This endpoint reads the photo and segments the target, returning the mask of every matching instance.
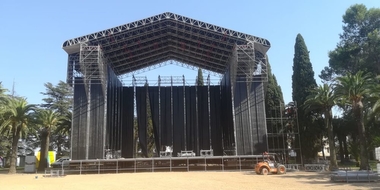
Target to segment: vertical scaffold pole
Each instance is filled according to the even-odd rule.
[[[183,109],[184,113],[184,130],[183,128],[184,132],[184,147],[186,152],[187,150],[187,141],[186,134],[187,134],[186,132],[187,128],[186,123],[187,125],[186,120],[186,115],[187,117],[186,110],[186,90],[185,81],[185,77],[184,75],[182,76],[183,80],[183,95],[184,111]]]
[[[172,151],[174,147],[174,133],[173,118],[173,114],[174,116],[173,111],[173,77],[171,77],[171,92],[170,96],[171,108],[170,107],[171,111],[171,135],[172,135],[171,139]]]
[[[212,150],[212,142],[211,127],[211,111],[210,100],[211,102],[210,95],[210,75],[208,75],[207,80],[207,89],[208,87],[207,93],[208,91],[208,98],[207,96],[208,100],[208,126],[209,136],[210,150]]]
[[[88,160],[89,158],[89,145],[90,137],[89,139],[91,123],[90,121],[91,117],[91,80],[89,80],[88,83],[88,87],[87,104],[87,114],[86,137],[86,148],[85,159]]]
[[[136,79],[134,75],[132,75],[132,82],[134,95],[133,96],[134,101],[133,102],[134,109],[134,113],[136,113],[136,106],[135,108],[136,104],[135,102],[136,98]],[[136,158],[138,152],[137,147],[137,143],[136,145],[137,139],[134,139],[133,142],[133,149],[134,155],[133,153],[133,158]],[[136,134],[135,128],[133,125],[133,130],[134,138],[136,138],[135,132]],[[136,167],[136,162],[135,164],[135,169]]]
[[[200,155],[199,142],[199,124],[198,120],[199,122],[198,105],[198,87],[197,85],[198,83],[196,79],[195,90],[196,106],[195,105],[196,109],[196,126],[195,124],[196,130],[195,129],[196,137],[196,141],[195,139],[196,147],[196,155]]]
[[[230,76],[231,80],[230,81],[231,89],[231,93],[232,111],[233,126],[234,132],[234,144],[235,154],[237,157],[238,153],[238,143],[236,129],[235,117],[234,100],[234,87],[236,80],[236,68],[238,63],[237,62],[238,58],[237,53],[237,46],[236,43],[233,49],[232,54],[230,61]]]
[[[158,117],[159,121],[158,122],[159,142],[159,147],[158,153],[160,153],[159,151],[161,151],[162,147],[162,137],[161,130],[162,132],[161,119],[161,114],[162,116],[161,111],[161,79],[159,74],[158,79],[158,108],[159,112],[158,113]]]

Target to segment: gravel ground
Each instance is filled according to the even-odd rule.
[[[0,188],[6,190],[98,190],[137,189],[135,190],[152,189],[159,190],[178,189],[185,190],[208,189],[206,190],[215,189],[219,190],[232,189],[234,190],[239,189],[303,189],[342,189],[346,190],[351,189],[380,189],[380,182],[364,183],[335,183],[330,181],[328,174],[305,172],[290,172],[284,175],[266,175],[268,176],[257,175],[252,172],[158,172],[154,173],[136,173],[114,174],[84,175],[70,175],[62,177],[45,177],[41,174],[18,174],[14,175],[0,174]]]

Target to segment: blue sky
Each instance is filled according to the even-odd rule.
[[[14,80],[16,94],[28,98],[29,103],[40,104],[43,97],[40,93],[46,90],[42,84],[49,82],[55,84],[61,80],[66,81],[67,54],[62,49],[62,43],[66,40],[131,22],[165,12],[171,12],[241,32],[268,39],[272,46],[268,53],[273,72],[276,76],[284,94],[285,103],[291,101],[292,91],[291,82],[295,38],[298,33],[302,34],[310,53],[316,80],[320,81],[318,75],[323,68],[328,65],[328,51],[333,50],[339,40],[339,35],[342,31],[342,16],[348,7],[356,3],[363,3],[369,8],[375,7],[380,8],[380,0],[286,0],[265,0],[260,1],[252,0],[218,1],[212,0],[172,1],[168,0],[152,1],[132,1],[114,0],[102,1],[94,0],[90,1],[82,0],[49,1],[45,0],[35,1],[24,1],[2,0],[0,4],[0,54],[2,58],[0,62],[0,80],[6,88],[11,89]],[[195,78],[196,72],[188,69],[175,66],[167,66],[139,75],[146,76],[151,80],[157,79],[158,74],[165,76],[176,76],[185,75],[191,84]]]

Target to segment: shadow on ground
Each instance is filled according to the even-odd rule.
[[[350,183],[344,182],[334,182],[330,180],[330,172],[304,172],[298,171],[300,172],[289,172],[283,175],[271,174],[270,175],[274,177],[282,178],[283,179],[290,178],[298,180],[301,183],[318,184],[325,185],[327,189],[328,188],[338,188],[343,185],[350,186],[357,188],[361,188],[372,189],[380,190],[380,181],[374,182],[348,182]],[[243,174],[248,175],[259,175],[254,172],[246,172]]]

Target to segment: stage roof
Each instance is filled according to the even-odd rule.
[[[79,52],[79,43],[86,43],[89,45],[100,45],[107,60],[107,64],[110,64],[116,74],[120,75],[142,69],[166,61],[173,60],[219,73],[224,73],[227,66],[227,61],[235,44],[240,45],[245,45],[254,41],[255,50],[265,55],[270,46],[270,42],[268,40],[239,32],[210,24],[169,12],[161,14],[91,34],[68,40],[63,43],[63,49],[69,54],[74,54]],[[244,22],[244,24],[254,25],[252,23]]]

